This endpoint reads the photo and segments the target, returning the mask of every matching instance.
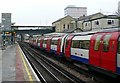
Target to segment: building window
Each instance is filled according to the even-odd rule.
[[[68,30],[69,28],[69,23],[68,25]]]
[[[84,25],[87,26],[87,23]]]
[[[99,25],[99,21],[95,21],[95,25]]]
[[[114,24],[114,20],[108,20],[107,24],[109,25]]]
[[[63,26],[63,29],[65,29],[65,23]]]

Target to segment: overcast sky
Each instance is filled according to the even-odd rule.
[[[0,0],[0,13],[12,13],[12,22],[15,22],[17,24],[22,24],[26,25],[25,24],[48,25],[52,25],[51,23],[57,20],[62,17],[64,17],[64,8],[65,8],[69,5],[75,5],[77,7],[87,7],[87,15],[89,15],[99,12],[115,14],[116,10],[117,12],[118,7],[118,3],[120,0]]]

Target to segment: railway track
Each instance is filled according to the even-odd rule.
[[[63,69],[60,68],[62,67],[60,67],[47,59],[46,59],[43,57],[39,56],[32,50],[30,49],[32,48],[25,48],[27,47],[22,44],[20,44],[20,45],[24,52],[27,57],[38,73],[41,81],[46,83],[49,82],[55,82],[59,83],[66,82],[81,83],[86,83],[84,82],[80,79],[71,74]]]

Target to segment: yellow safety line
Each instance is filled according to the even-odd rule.
[[[34,81],[33,80],[29,71],[24,58],[22,53],[20,49],[20,48],[19,46],[19,50],[22,60],[24,64],[24,66],[28,75],[30,81]]]

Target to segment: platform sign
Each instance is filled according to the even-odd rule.
[[[5,26],[1,28],[3,29],[1,30],[6,31],[11,31],[11,13],[2,13],[2,19],[1,17],[2,22],[2,26]]]

